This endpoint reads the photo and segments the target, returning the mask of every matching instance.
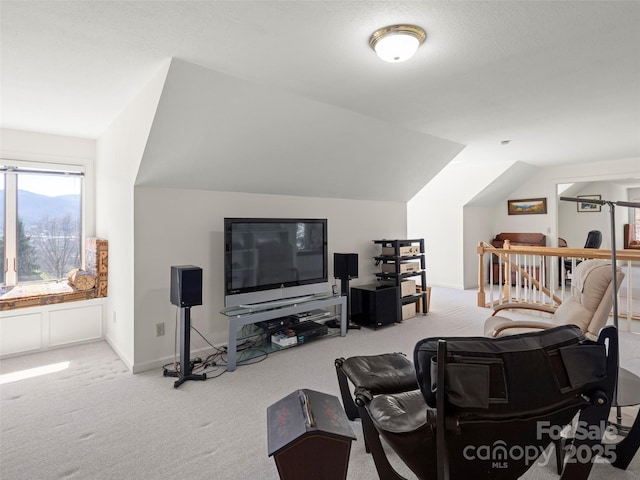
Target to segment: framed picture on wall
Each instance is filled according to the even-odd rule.
[[[511,215],[540,214],[547,214],[547,207],[546,198],[534,198],[532,199],[528,199],[508,200],[508,214]]]
[[[585,200],[577,203],[577,212],[601,212],[601,204],[590,203],[586,200],[591,199],[596,200],[601,200],[601,195],[580,195],[576,197]]]

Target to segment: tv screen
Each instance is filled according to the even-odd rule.
[[[225,306],[258,303],[316,293],[323,293],[328,289],[327,252],[327,219],[225,218]]]

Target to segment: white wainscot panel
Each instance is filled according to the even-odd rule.
[[[20,352],[26,352],[34,350],[38,350],[42,348],[42,336],[43,312],[13,315],[9,316],[4,313],[0,318],[0,355],[8,355]]]
[[[59,346],[74,343],[95,340],[102,338],[102,305],[92,305],[79,307],[77,304],[71,308],[57,309],[50,311],[49,316],[49,346]]]

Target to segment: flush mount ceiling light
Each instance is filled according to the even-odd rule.
[[[418,48],[426,40],[426,33],[422,28],[412,25],[393,25],[379,29],[372,34],[369,41],[371,47],[382,60],[395,63],[404,61],[410,58],[414,55]]]

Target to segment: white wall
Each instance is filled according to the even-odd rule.
[[[514,190],[495,205],[493,209],[492,220],[493,231],[490,240],[497,234],[503,232],[529,232],[542,233],[546,235],[547,246],[555,246],[554,239],[554,233],[556,229],[556,212],[557,204],[556,185],[550,174],[553,168],[540,169],[521,184],[517,186]],[[547,198],[547,214],[518,215],[508,215],[507,200],[528,199],[531,198]]]
[[[611,249],[611,237],[610,210],[609,206],[602,206],[600,212],[578,212],[576,203],[561,200],[558,204],[558,236],[565,239],[570,248],[583,248],[589,231],[598,229],[603,235],[601,249]],[[628,201],[626,188],[611,182],[587,182],[577,185],[578,189],[572,191],[571,196],[594,195],[600,195],[602,200],[623,201]],[[628,207],[616,207],[615,213],[616,228],[615,232],[617,249],[621,249],[623,240],[623,225],[628,222]]]
[[[98,236],[109,240],[109,300],[106,318],[108,342],[128,367],[132,369],[134,362],[134,247],[134,183],[155,113],[169,65],[168,60],[147,86],[127,107],[100,138],[97,143],[97,164],[96,207],[97,215],[96,232]]]
[[[482,241],[490,241],[495,235],[492,230],[493,214],[493,209],[484,207],[475,207],[465,206],[463,210],[464,226],[464,240],[463,247],[464,269],[464,288],[477,288],[479,277],[478,273],[479,257],[477,253],[478,244]],[[483,260],[485,267],[484,272],[488,272],[489,265],[491,260],[489,256],[484,256]],[[484,273],[484,279],[488,279],[488,274]]]
[[[96,141],[92,139],[79,138],[16,130],[3,128],[0,132],[0,157],[9,160],[17,160],[38,163],[49,163],[82,166],[85,172],[84,181],[84,204],[85,216],[83,220],[86,236],[93,236],[95,232],[95,179]]]
[[[467,274],[465,264],[469,257],[473,259],[472,264],[476,267],[475,246],[483,237],[478,234],[484,229],[482,219],[464,224],[463,207],[500,173],[485,167],[454,163],[445,168],[408,203],[408,237],[413,238],[425,238],[427,284],[452,288],[467,288],[465,278],[476,278],[478,274],[471,271]],[[485,210],[473,208],[471,212],[485,216]]]
[[[72,137],[2,128],[0,132],[1,137],[0,152],[3,158],[40,162],[79,165],[84,166],[88,169],[94,169],[96,141],[91,139]]]
[[[146,187],[137,186],[135,190],[135,281],[133,289],[135,293],[135,363],[132,371],[137,372],[156,367],[174,359],[174,332],[179,310],[169,302],[170,265],[192,264],[203,268],[203,305],[191,309],[192,324],[213,344],[227,344],[228,324],[219,312],[223,308],[224,252],[223,217],[287,217],[328,218],[329,274],[332,279],[334,252],[359,254],[359,279],[351,281],[351,285],[374,282],[376,269],[372,257],[379,253],[379,248],[372,241],[376,239],[406,238],[406,204],[397,202],[383,202],[237,193]],[[196,335],[192,335],[192,353],[207,347],[206,343]],[[166,336],[156,337],[156,323],[165,323]]]
[[[609,208],[604,206],[601,213],[577,213],[576,203],[558,201],[557,184],[584,183],[591,185],[599,185],[600,192],[593,191],[589,186],[582,194],[601,194],[603,199],[616,200],[627,199],[623,189],[611,186],[607,181],[618,179],[626,179],[640,176],[640,159],[632,158],[582,164],[540,168],[536,174],[531,176],[494,207],[493,218],[493,235],[502,232],[538,232],[547,235],[547,246],[556,246],[558,236],[566,239],[570,247],[583,248],[589,229],[600,229],[603,234],[603,244],[601,248],[610,249],[610,237]],[[535,215],[508,215],[506,205],[507,199],[530,198],[539,197],[547,198],[547,214]],[[571,232],[560,225],[559,212],[567,212],[572,209],[576,216],[571,223]],[[620,209],[617,209],[616,228],[617,244],[620,249],[622,234],[622,225],[625,221],[626,212],[618,216]],[[467,264],[464,269],[474,268],[477,273],[477,268]],[[563,228],[561,235],[559,228]]]
[[[465,207],[466,203],[501,174],[503,169],[494,170],[461,163],[449,165],[408,203],[408,236],[415,238],[425,238],[426,247],[427,279],[428,284],[457,288],[477,288],[478,263],[476,255],[476,245],[481,240],[490,240],[496,234],[502,232],[541,232],[548,236],[547,246],[555,245],[558,228],[556,185],[564,183],[602,181],[614,179],[640,177],[640,158],[632,158],[583,164],[541,168],[532,174],[528,173],[523,182],[510,182],[516,187],[491,207]],[[507,215],[507,199],[535,198],[546,197],[548,213],[544,215]],[[625,217],[623,213],[617,217],[622,224]]]
[[[557,236],[565,238],[570,246],[582,248],[591,224],[591,218],[598,218],[597,224],[603,233],[603,248],[609,248],[608,208],[604,206],[601,214],[579,213],[587,220],[580,220],[585,223],[579,227],[575,226],[577,231],[575,238],[571,236],[559,235],[558,209],[576,208],[576,203],[560,202],[557,195],[557,185],[580,182],[604,182],[608,180],[640,177],[640,159],[633,158],[580,164],[541,168],[516,188],[501,202],[494,207],[493,220],[493,235],[502,232],[538,232],[547,235],[547,246],[557,246]],[[547,197],[547,215],[508,215],[506,205],[507,199],[530,198]],[[616,234],[621,237],[622,223],[619,218]],[[617,200],[620,193],[608,191]],[[472,268],[477,269],[469,264],[464,269]],[[604,193],[602,199],[607,199]],[[596,194],[599,192],[587,192]]]
[[[533,176],[512,192],[509,198],[529,198],[546,197],[548,204],[548,215],[507,215],[505,205],[497,205],[495,209],[494,224],[495,234],[504,231],[529,232],[541,232],[548,235],[548,246],[554,243],[558,235],[558,213],[559,203],[556,192],[558,184],[586,182],[604,182],[610,180],[636,177],[640,176],[640,158],[634,158],[575,165],[566,165],[539,169],[538,174]],[[598,224],[608,240],[608,207],[603,207],[601,214],[598,218]],[[624,191],[617,189],[604,191],[604,183],[603,187],[602,199],[619,200],[621,196],[626,196]],[[574,247],[576,242],[582,247],[586,238],[586,234],[591,228],[585,226],[576,235],[582,239],[573,241],[569,245]],[[623,223],[626,213],[621,213],[619,225]],[[610,248],[609,239],[605,245],[603,240],[603,248]],[[589,217],[590,213],[580,213],[588,219],[597,217]],[[622,227],[620,225],[615,235],[620,236]],[[575,204],[568,202],[561,202],[570,204],[572,209],[576,209]],[[583,194],[601,194],[589,191]],[[607,194],[616,198],[606,198]],[[568,240],[565,236],[559,235]]]

